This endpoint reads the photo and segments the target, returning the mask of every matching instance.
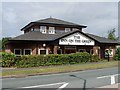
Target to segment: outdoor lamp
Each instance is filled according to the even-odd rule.
[[[43,46],[44,47],[47,45],[44,43]]]

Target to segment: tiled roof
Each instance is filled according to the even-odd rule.
[[[86,34],[97,41],[101,43],[119,43],[115,40],[111,40],[104,37],[102,37],[95,35],[87,33]]]
[[[29,27],[35,24],[35,23],[40,24],[45,24],[46,25],[47,24],[52,25],[50,24],[55,25],[61,25],[73,27],[79,27],[86,28],[88,26],[76,24],[71,22],[66,21],[54,18],[45,18],[47,19],[43,19],[31,22],[20,30],[24,30]]]
[[[87,26],[77,24],[70,22],[58,19],[54,18],[48,18],[44,19],[36,21],[34,22],[43,23],[56,24],[69,25],[78,26],[85,27]]]
[[[102,37],[87,33],[80,32],[81,31],[78,30],[74,31],[66,32],[62,33],[50,34],[43,34],[40,32],[29,32],[22,35],[16,37],[10,40],[19,40],[17,41],[21,40],[26,41],[24,40],[33,41],[53,41],[60,38],[64,37],[76,32],[79,32],[83,34],[94,40],[98,41],[100,43],[117,43],[115,44],[119,43],[115,40],[112,40]]]

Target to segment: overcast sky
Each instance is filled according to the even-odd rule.
[[[23,27],[30,22],[42,19],[47,18],[51,16],[54,18],[61,19],[67,21],[68,21],[82,25],[87,25],[87,28],[82,31],[90,33],[97,35],[105,37],[107,36],[108,30],[110,30],[114,28],[116,28],[116,34],[118,30],[118,3],[116,2],[77,2],[73,3],[75,2],[37,2],[5,2],[3,3],[2,4],[2,37],[14,37],[20,35],[22,32],[19,30]]]

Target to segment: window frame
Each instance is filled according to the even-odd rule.
[[[93,54],[93,49],[90,49],[90,54],[94,55]]]
[[[46,54],[44,55],[48,55],[49,53],[48,54],[48,49],[43,48],[39,48],[38,50],[38,54],[41,55],[40,52],[40,50],[46,50]]]
[[[65,28],[65,32],[70,32],[71,30],[71,28]]]
[[[45,26],[40,26],[40,32],[43,33],[47,33],[47,27]],[[42,28],[43,27],[45,28]]]
[[[62,49],[57,49],[60,50],[60,54],[64,54],[62,53]],[[58,54],[58,51],[57,52]]]
[[[81,30],[77,28],[76,28],[72,28],[72,31]]]
[[[86,50],[86,49],[78,49],[79,53],[81,51],[79,50],[83,50],[84,53]]]
[[[21,55],[22,55],[22,49],[15,48],[14,50],[14,54],[18,56]],[[15,50],[20,50],[20,54],[18,55],[19,54],[15,54]]]
[[[25,54],[25,50],[30,50],[31,51],[30,55],[32,55],[32,49],[24,49],[24,56]]]
[[[55,27],[49,27],[48,32],[49,34],[55,34]],[[53,29],[50,29],[51,28]],[[51,32],[52,32],[53,33],[51,33]]]
[[[31,28],[31,32],[35,31],[34,30],[34,28]]]

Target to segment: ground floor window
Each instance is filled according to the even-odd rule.
[[[14,49],[14,54],[17,55],[21,55],[22,54],[22,50],[20,49]]]
[[[79,49],[79,52],[85,52],[85,49]]]
[[[40,54],[46,54],[46,50],[40,50]]]
[[[93,49],[91,49],[90,52],[90,54],[93,54]]]
[[[58,49],[57,52],[57,54],[62,54],[62,49]]]
[[[24,49],[24,55],[31,55],[32,53],[32,49]]]

